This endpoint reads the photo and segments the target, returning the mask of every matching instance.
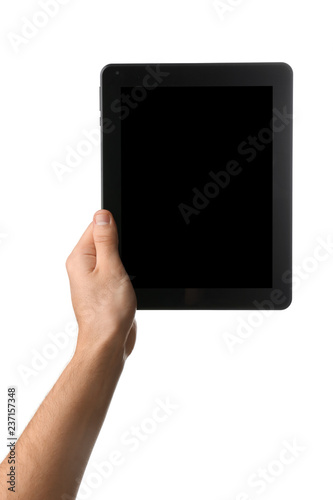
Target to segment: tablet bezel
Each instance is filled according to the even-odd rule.
[[[273,108],[283,114],[286,110],[285,122],[289,122],[282,131],[273,132],[273,271],[272,288],[201,288],[197,289],[161,288],[135,288],[135,278],[132,282],[137,294],[138,309],[161,310],[165,309],[214,310],[236,310],[270,309],[279,310],[286,309],[292,301],[292,112],[293,72],[289,65],[282,63],[223,63],[215,64],[109,64],[101,70],[101,141],[102,163],[102,207],[111,211],[117,223],[119,235],[119,250],[121,255],[121,129],[119,115],[111,110],[111,105],[119,107],[120,88],[140,86],[145,82],[152,86],[146,90],[154,92],[153,79],[146,76],[153,74],[159,86],[273,86]]]

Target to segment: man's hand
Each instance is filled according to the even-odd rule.
[[[130,354],[135,344],[136,324],[134,318],[136,310],[136,297],[133,287],[119,256],[118,249],[118,237],[116,225],[111,213],[106,210],[100,210],[95,215],[93,221],[89,226],[67,260],[66,266],[69,277],[73,307],[79,327],[79,334],[77,348],[89,349],[92,343],[102,343],[123,349],[125,359]]]
[[[17,442],[16,449],[17,459],[16,464],[18,479],[14,496],[19,500],[75,500],[80,482],[109,406],[110,402],[124,366],[126,357],[131,353],[135,343],[136,325],[134,318],[136,310],[136,297],[130,280],[119,258],[117,230],[114,220],[108,211],[102,210],[97,213],[67,261],[73,304],[79,327],[78,341],[75,353],[56,383],[48,394]],[[13,497],[7,488],[8,456],[0,465],[0,498],[6,500]]]

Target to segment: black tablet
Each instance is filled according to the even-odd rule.
[[[102,176],[102,206],[112,212],[118,225],[121,258],[136,290],[139,309],[285,309],[291,303],[292,210],[292,70],[286,63],[234,63],[228,64],[110,64],[103,68],[101,78]]]

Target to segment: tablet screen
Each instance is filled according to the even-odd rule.
[[[273,104],[273,88],[269,86],[210,87],[159,87],[151,91],[139,102],[133,103],[129,113],[121,122],[121,206],[122,220],[121,243],[122,259],[127,271],[135,280],[136,288],[272,288],[272,214],[273,142],[270,130]],[[122,99],[126,103],[126,96],[139,90],[132,87],[121,87]]]

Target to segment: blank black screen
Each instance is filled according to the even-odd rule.
[[[121,123],[121,255],[126,269],[137,288],[272,288],[272,159],[273,143],[270,131],[272,116],[272,87],[241,87],[159,87],[143,93],[132,87],[122,87],[122,104],[127,108]]]

